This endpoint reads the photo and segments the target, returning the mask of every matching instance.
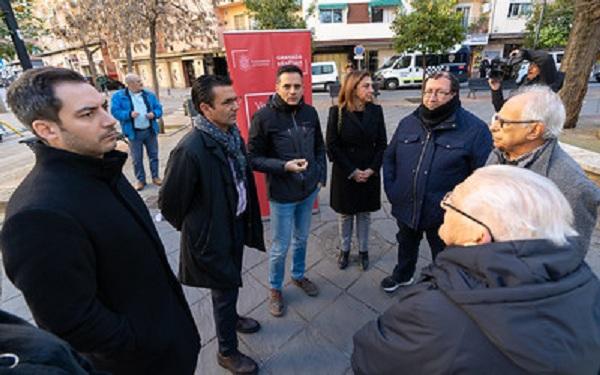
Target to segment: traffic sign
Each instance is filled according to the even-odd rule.
[[[356,55],[360,55],[360,56],[364,55],[365,51],[365,47],[361,45],[356,45],[354,48],[354,54]]]

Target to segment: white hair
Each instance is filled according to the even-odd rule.
[[[139,80],[140,78],[137,74],[133,73],[128,73],[124,78],[124,80],[126,84],[130,84],[131,82]]]
[[[463,184],[467,192],[461,201],[461,208],[488,225],[491,230],[496,241],[508,241],[532,239],[547,239],[558,245],[563,245],[567,243],[567,237],[578,235],[572,226],[574,217],[572,210],[567,200],[554,183],[547,178],[529,170],[513,166],[495,165],[481,168],[475,171]]]
[[[532,86],[526,86],[518,90],[515,95],[511,97],[511,100],[525,99],[521,115],[523,120],[539,120],[544,124],[545,128],[543,139],[550,139],[557,138],[560,134],[564,125],[566,117],[565,107],[559,95],[552,91],[549,86],[541,85],[534,85]]]

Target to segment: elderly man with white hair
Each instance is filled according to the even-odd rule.
[[[598,209],[600,205],[600,189],[586,177],[579,165],[560,147],[557,140],[565,121],[565,108],[559,96],[546,86],[529,86],[510,98],[493,118],[490,125],[495,148],[488,158],[487,165],[501,164],[512,165],[529,169],[548,178],[554,182],[565,196],[573,209],[575,220],[574,226],[580,236],[575,239],[577,251],[587,252],[590,242],[590,238],[596,224]]]
[[[499,165],[480,168],[444,198],[440,204],[445,210],[444,222],[438,233],[448,247],[438,256],[433,264],[423,269],[421,281],[413,286],[402,289],[398,301],[376,320],[369,323],[355,334],[352,366],[355,374],[526,374],[558,374],[597,375],[600,368],[600,282],[567,238],[576,234],[572,226],[573,212],[565,197],[549,179],[526,169]]]
[[[149,161],[152,182],[159,187],[162,182],[159,176],[158,141],[159,126],[157,121],[162,115],[162,107],[155,94],[143,88],[143,82],[138,75],[132,73],[125,75],[125,81],[127,88],[118,91],[111,97],[111,113],[120,123],[123,134],[128,138],[136,181],[133,187],[140,192],[146,185],[146,177],[143,162],[143,150],[145,146]]]

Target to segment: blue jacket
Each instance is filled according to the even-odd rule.
[[[383,162],[384,188],[392,207],[392,213],[395,218],[414,229],[429,229],[441,225],[443,218],[443,211],[440,206],[440,202],[444,195],[467,177],[476,169],[484,165],[492,148],[492,137],[487,125],[480,119],[460,106],[457,111],[445,121],[437,125],[431,130],[427,129],[418,116],[416,111],[401,120],[385,153]]]
[[[124,135],[130,140],[135,140],[135,133],[131,113],[133,110],[133,104],[128,89],[122,89],[113,94],[111,101],[111,113],[120,123]],[[154,119],[150,120],[151,126],[155,134],[158,134],[159,128],[157,120],[162,116],[162,107],[155,95],[149,91],[143,90],[143,98],[148,112],[153,112],[155,116]]]

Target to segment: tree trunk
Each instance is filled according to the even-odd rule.
[[[133,58],[131,42],[129,40],[126,44],[125,49],[127,64],[127,73],[133,73]]]
[[[0,113],[7,113],[8,111],[5,104],[4,103],[4,102],[1,97],[0,100]]]
[[[158,100],[159,98],[159,85],[157,75],[157,64],[156,60],[157,46],[156,19],[155,17],[149,25],[150,37],[150,61],[152,77],[152,81],[153,89]],[[162,118],[158,120],[159,128],[159,132],[164,134],[164,122]]]
[[[94,60],[93,59],[93,54],[90,50],[85,39],[86,38],[81,38],[81,41],[83,45],[83,49],[88,61],[92,81],[92,85],[96,85],[97,76],[97,72]]]
[[[588,79],[600,47],[600,0],[576,0],[574,20],[564,57],[560,68],[566,73],[565,81],[560,91],[560,95],[565,105],[566,111],[566,116],[565,128],[576,128],[577,122],[588,87]]]

